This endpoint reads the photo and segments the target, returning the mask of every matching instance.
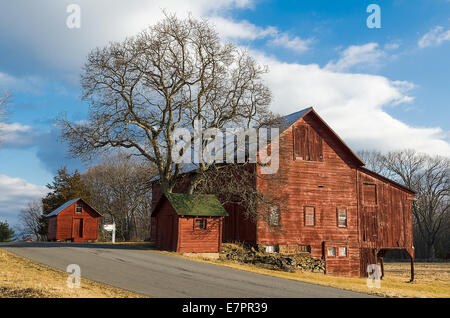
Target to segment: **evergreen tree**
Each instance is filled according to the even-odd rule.
[[[8,242],[12,241],[15,234],[13,229],[11,229],[9,225],[5,220],[4,222],[0,221],[0,242]]]
[[[40,221],[40,225],[39,234],[43,235],[47,235],[47,226],[48,224],[46,216],[60,206],[69,201],[78,198],[82,198],[89,203],[90,199],[90,194],[85,184],[82,180],[81,174],[76,170],[72,175],[68,172],[66,167],[59,169],[51,184],[46,184],[48,189],[53,190],[42,199],[43,207],[43,216]]]

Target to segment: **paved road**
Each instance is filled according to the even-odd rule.
[[[369,297],[368,295],[263,275],[237,270],[216,265],[192,261],[177,257],[144,250],[138,250],[117,246],[93,244],[59,243],[14,243],[4,244],[0,243],[0,247],[21,256],[26,257],[40,263],[65,271],[69,264],[78,264],[81,268],[82,277],[153,297],[194,298],[238,298],[242,297],[253,298],[272,298],[347,297]]]

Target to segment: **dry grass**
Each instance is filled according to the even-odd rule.
[[[179,256],[189,259],[256,273],[288,279],[331,287],[387,297],[433,298],[450,298],[450,263],[421,263],[419,262],[415,264],[415,281],[409,284],[410,272],[410,263],[385,263],[385,276],[381,283],[381,288],[369,288],[367,285],[367,279],[355,277],[339,277],[317,273],[303,272],[299,271],[292,273],[265,269],[249,264],[244,264],[222,259],[218,260],[214,260],[195,257],[182,256],[179,254],[167,252],[162,253]]]
[[[139,298],[143,296],[113,287],[95,282],[81,278],[81,287],[72,289],[67,286],[67,279],[70,274],[34,262],[11,253],[0,249],[0,298]]]

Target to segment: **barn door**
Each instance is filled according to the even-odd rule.
[[[378,218],[377,211],[375,210],[373,211],[363,211],[361,217],[361,227],[362,241],[369,242],[377,242],[378,236]]]
[[[74,219],[73,222],[73,237],[76,238],[82,238],[83,236],[83,219]]]

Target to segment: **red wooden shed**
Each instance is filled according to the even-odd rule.
[[[78,198],[67,202],[52,212],[47,215],[48,221],[48,230],[47,239],[50,241],[61,241],[84,242],[93,241],[97,240],[98,234],[98,219],[102,216],[100,214],[81,198]]]
[[[222,243],[222,234],[223,220],[228,214],[214,195],[209,195],[197,194],[193,195],[168,193],[163,194],[153,210],[152,215],[154,223],[156,243],[157,248],[170,251],[175,251],[181,253],[217,253],[221,251]]]

